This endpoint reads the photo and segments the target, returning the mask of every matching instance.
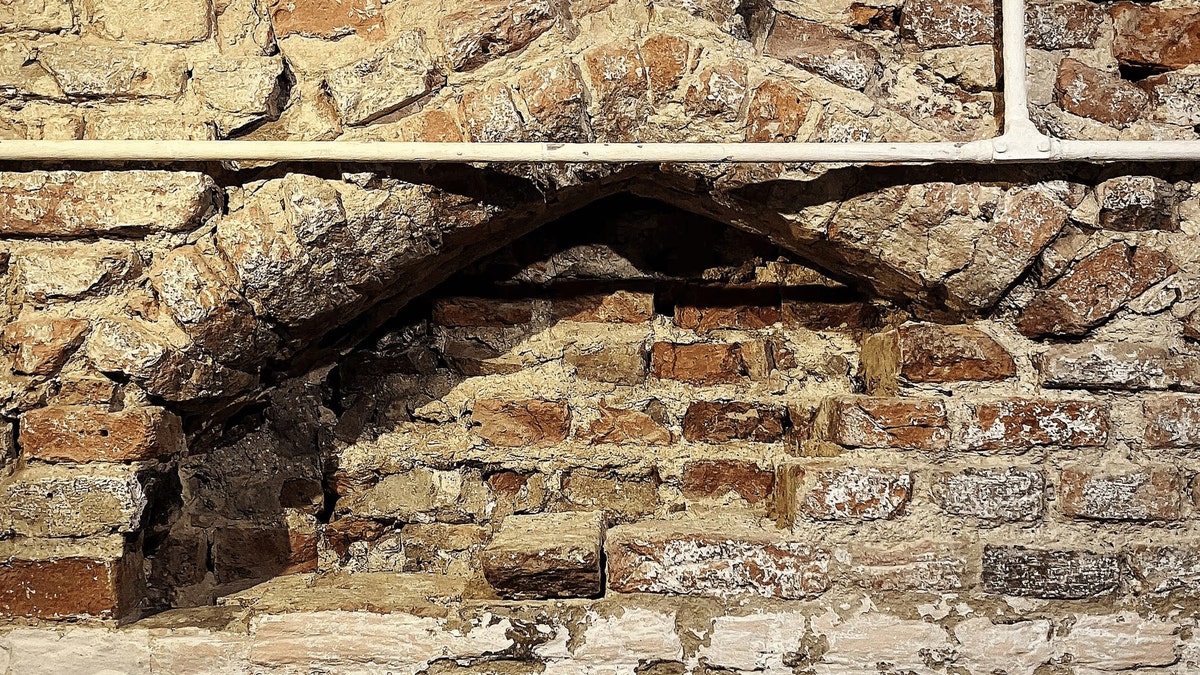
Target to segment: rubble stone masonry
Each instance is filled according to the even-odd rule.
[[[1200,231],[1200,183],[1192,166],[478,165],[230,164],[0,166],[0,673],[122,673],[703,674],[1180,675],[1200,672]],[[999,129],[998,6],[989,0],[278,0],[0,0],[0,143],[10,139],[863,142],[974,140]],[[1200,129],[1200,3],[1037,0],[1028,5],[1029,86],[1034,123],[1058,138],[1195,140]]]

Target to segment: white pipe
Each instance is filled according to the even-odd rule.
[[[1027,74],[1025,28],[1025,9],[1024,0],[1002,0],[1002,44],[1004,111],[1004,134],[1019,133],[1036,130],[1029,117],[1026,80]]]

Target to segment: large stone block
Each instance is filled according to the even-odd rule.
[[[31,537],[80,537],[117,532],[130,533],[138,530],[147,501],[143,482],[135,467],[122,465],[71,466],[35,464],[27,466],[0,483],[0,531]]]
[[[74,14],[70,0],[16,0],[0,6],[0,33],[27,30],[43,32],[54,32],[72,27]]]
[[[781,440],[788,425],[787,409],[783,407],[734,402],[715,402],[699,401],[691,404],[684,416],[682,423],[684,438],[689,441],[711,443],[724,443],[737,440],[760,442],[775,442]]]
[[[1120,77],[1119,73],[1100,70],[1075,59],[1062,59],[1055,84],[1056,100],[1063,110],[1107,124],[1123,128],[1138,120],[1149,104],[1149,97],[1145,91]]]
[[[14,352],[13,369],[18,373],[34,375],[49,375],[55,373],[82,342],[88,326],[88,321],[59,315],[45,314],[36,314],[23,317],[5,326],[3,332],[4,345]]]
[[[849,88],[861,90],[881,71],[879,51],[865,42],[854,39],[825,24],[798,19],[784,14],[779,14],[772,25],[764,47],[765,54],[809,71]]]
[[[52,406],[27,412],[21,417],[20,440],[24,451],[29,457],[54,462],[127,461],[150,460],[173,455],[184,450],[184,438],[180,418],[160,407],[133,407],[111,412],[106,406],[79,405],[75,406]]]
[[[424,50],[423,37],[419,32],[410,32],[399,37],[391,44],[375,55],[332,71],[326,77],[326,85],[343,122],[349,125],[363,124],[397,110],[422,98],[440,86],[441,80],[431,56]]]
[[[1048,387],[1074,389],[1078,388],[1145,389],[1165,389],[1180,382],[1185,374],[1178,360],[1173,358],[1165,347],[1150,344],[1085,342],[1053,344],[1035,361],[1043,376],[1044,385]]]
[[[188,62],[183,53],[169,47],[153,45],[127,46],[105,41],[62,41],[44,47],[38,51],[38,60],[54,78],[64,97],[84,99],[119,99],[174,98],[182,94],[187,80]],[[186,176],[187,174],[162,173],[168,176]]]
[[[1174,231],[1179,230],[1178,195],[1174,185],[1164,179],[1153,176],[1121,176],[1104,181],[1095,187],[1100,204],[1099,225],[1106,229],[1122,231],[1157,230]]]
[[[110,39],[129,42],[181,44],[202,41],[210,36],[214,21],[212,2],[208,0],[84,0],[83,5],[85,19],[96,32]]]
[[[483,0],[445,14],[439,21],[439,31],[445,52],[454,70],[472,70],[489,61],[520,49],[554,26],[558,17],[557,5],[547,0]]]
[[[971,326],[946,326],[935,324],[908,324],[891,331],[872,335],[863,342],[863,361],[866,378],[873,390],[878,389],[880,393],[894,393],[900,381],[915,383],[940,383],[962,381],[989,381],[1002,380],[1016,375],[1016,366],[1010,353],[994,339],[982,331]]]
[[[927,49],[992,43],[995,36],[995,11],[993,3],[988,0],[972,0],[968,2],[955,2],[951,0],[911,0],[904,5],[901,15],[901,27],[904,35],[914,40],[920,49]]]
[[[515,599],[537,599],[567,597],[588,597],[600,594],[603,590],[601,576],[601,547],[604,536],[603,519],[599,512],[572,512],[567,513],[508,516],[484,551],[482,561],[484,574],[490,584],[504,597]]]
[[[569,432],[571,421],[570,409],[565,401],[527,400],[517,400],[507,401],[491,399],[475,401],[472,413],[472,421],[478,425],[477,433],[492,444],[505,447],[518,447],[553,444],[565,440]]]
[[[1130,2],[1121,2],[1111,9],[1115,33],[1112,49],[1113,54],[1120,63],[1127,66],[1152,71],[1180,69],[1200,62],[1200,11],[1192,7],[1162,7],[1158,5],[1141,5]]]
[[[74,618],[84,615],[118,619],[126,617],[137,611],[143,588],[141,552],[126,544],[124,536],[112,535],[93,539],[73,540],[21,539],[0,541],[0,615],[51,619]]]

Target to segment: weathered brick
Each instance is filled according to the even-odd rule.
[[[1086,342],[1053,344],[1036,361],[1045,386],[1059,388],[1107,388],[1135,390],[1140,389],[1163,389],[1180,382],[1180,367],[1163,346],[1129,343],[1104,343]]]
[[[945,407],[941,401],[933,399],[905,398],[881,398],[861,396],[843,396],[827,400],[821,410],[826,421],[825,438],[830,442],[851,447],[939,450],[946,448],[950,437],[947,426]]]
[[[558,15],[555,4],[546,0],[482,0],[448,13],[441,17],[438,23],[438,29],[445,51],[453,69],[462,71],[474,69],[492,60],[522,48],[555,25]]]
[[[582,379],[631,386],[642,384],[646,379],[648,371],[648,353],[643,343],[629,343],[627,344],[606,344],[596,348],[588,348],[581,350],[575,346],[564,354],[564,361],[574,367],[576,376]]]
[[[1036,550],[1018,546],[987,546],[982,561],[982,583],[988,593],[1051,599],[1083,599],[1108,593],[1116,588],[1120,580],[1119,562],[1116,556],[1082,551],[1052,550]]]
[[[601,567],[601,543],[604,538],[603,518],[599,512],[565,513],[509,516],[505,518],[498,532],[484,550],[482,561],[483,572],[489,583],[506,599],[534,599],[595,596],[602,592]]]
[[[1100,70],[1075,59],[1066,58],[1061,61],[1055,85],[1056,100],[1061,107],[1068,112],[1122,128],[1138,120],[1149,104],[1149,96],[1145,91],[1120,77],[1119,73]]]
[[[367,58],[333,70],[326,75],[325,84],[334,105],[346,125],[364,124],[415,102],[435,90],[443,81],[431,56],[424,50],[422,34],[418,32],[410,32],[400,36],[387,48]]]
[[[973,0],[963,3],[950,0],[914,0],[904,4],[901,15],[901,27],[903,35],[915,41],[919,48],[928,49],[992,43],[995,35],[995,11],[993,3],[988,0]]]
[[[847,560],[842,563],[841,574],[849,583],[876,591],[913,591],[936,592],[954,591],[966,585],[968,563],[965,556],[965,547],[918,540],[898,546],[866,545],[855,544],[849,547]]]
[[[215,209],[215,185],[211,178],[198,172],[134,171],[108,171],[84,173],[75,171],[0,173],[0,210],[6,214],[0,225],[0,234],[65,237],[86,236],[109,232],[181,231],[194,227]]]
[[[490,529],[480,525],[431,523],[427,524],[409,524],[404,526],[401,535],[404,551],[404,572],[463,573],[480,569],[482,552],[491,535]]]
[[[775,474],[773,470],[762,469],[754,462],[731,460],[699,460],[689,462],[683,466],[681,489],[684,496],[689,499],[705,499],[722,498],[733,492],[751,504],[760,503],[770,495],[775,483]]]
[[[1153,448],[1170,448],[1200,446],[1200,397],[1181,395],[1164,395],[1146,399],[1143,403],[1144,431],[1144,441],[1147,446]]]
[[[497,446],[518,447],[555,443],[565,440],[569,431],[571,416],[566,401],[525,400],[519,401],[505,401],[486,399],[476,401],[472,413],[472,419],[479,427],[477,431],[484,439]]]
[[[1154,230],[1177,231],[1180,227],[1178,209],[1179,196],[1173,184],[1156,176],[1121,176],[1101,182],[1096,188],[1097,197],[1100,206],[1099,225],[1105,229],[1123,231]]]
[[[29,464],[0,483],[0,532],[11,532],[28,537],[80,537],[117,532],[130,533],[139,528],[147,501],[144,485],[135,468],[122,465],[63,466],[59,465]]]
[[[119,244],[99,243],[86,245],[58,244],[21,248],[10,258],[15,265],[22,291],[27,298],[38,303],[76,299],[89,295],[98,295],[111,292],[120,284],[139,274],[142,270],[141,260],[131,247]]]
[[[866,379],[872,390],[894,393],[900,379],[913,383],[969,381],[995,381],[1015,376],[1016,368],[1012,357],[1005,348],[984,332],[971,326],[946,326],[935,324],[909,324],[893,330],[873,335],[864,340],[862,357]]]
[[[872,327],[879,317],[871,304],[859,302],[838,303],[784,299],[782,303],[782,319],[785,326],[791,328],[802,328],[810,330],[857,330]]]
[[[868,520],[891,519],[900,515],[911,498],[913,486],[913,473],[897,467],[828,465],[824,464],[789,464],[778,468],[777,509],[790,524],[802,519],[829,520]]]
[[[798,599],[816,596],[828,589],[829,550],[803,542],[785,540],[767,531],[722,531],[659,521],[623,526],[609,530],[606,540],[607,577],[610,590],[623,593],[657,593],[727,597],[747,594],[786,599]]]
[[[748,366],[742,352],[742,345],[738,343],[712,343],[684,344],[657,342],[651,348],[651,372],[656,378],[678,380],[694,384],[705,385],[732,383],[744,380],[748,374]]]
[[[950,515],[974,517],[987,520],[1028,521],[1039,519],[1045,511],[1045,476],[1041,471],[1031,468],[1014,467],[996,468],[976,468],[972,467],[957,471],[938,471],[933,477],[932,494],[941,509]]]
[[[1043,2],[1032,3],[1026,6],[1026,37],[1027,45],[1034,48],[1046,50],[1056,50],[1092,47],[1101,36],[1101,28],[1105,17],[1102,8],[1094,3],[1078,0],[1050,0]]]
[[[654,316],[654,298],[652,293],[628,291],[617,291],[610,294],[600,295],[589,295],[555,300],[552,305],[552,315],[555,319],[584,322],[617,323],[640,323],[648,321]]]
[[[849,88],[862,90],[880,70],[880,56],[878,50],[866,43],[852,38],[825,24],[795,18],[785,14],[778,14],[771,26],[764,48],[765,54],[814,73]]]
[[[602,402],[598,409],[599,417],[590,424],[585,435],[588,441],[595,444],[605,444],[666,445],[672,441],[672,434],[663,424],[655,420],[653,416],[642,411],[612,407]]]
[[[440,299],[434,303],[433,320],[442,326],[468,327],[489,326],[511,326],[529,323],[533,316],[533,303],[529,300],[508,301],[496,299],[457,297]]]
[[[76,406],[52,406],[27,412],[21,417],[20,442],[28,456],[47,461],[68,462],[149,460],[172,455],[183,450],[184,442],[181,419],[159,407],[132,407],[113,412],[104,406]]]
[[[1063,513],[1071,517],[1098,520],[1177,520],[1181,515],[1185,480],[1177,469],[1162,466],[1120,469],[1106,469],[1088,466],[1068,467],[1061,472],[1057,500]]]
[[[1124,551],[1123,559],[1144,589],[1154,593],[1163,593],[1175,591],[1182,591],[1190,595],[1200,592],[1200,548],[1184,545],[1135,545]]]
[[[682,424],[684,438],[689,441],[715,443],[724,443],[734,440],[741,440],[761,442],[773,442],[781,440],[788,424],[786,407],[733,402],[717,402],[699,401],[691,404],[685,414]]]
[[[1200,62],[1200,10],[1190,7],[1179,7],[1165,8],[1158,5],[1142,5],[1129,2],[1121,2],[1111,8],[1115,34],[1111,52],[1122,65],[1152,71],[1175,70]]]
[[[812,101],[808,94],[788,82],[768,79],[751,94],[747,109],[746,142],[793,142],[799,140],[800,131],[807,117]]]
[[[289,0],[285,2],[272,3],[271,24],[277,37],[282,38],[292,35],[329,39],[351,34],[370,35],[383,30],[383,18],[382,7],[368,0]]]
[[[143,587],[141,552],[127,545],[123,536],[114,535],[102,538],[66,541],[39,539],[23,539],[0,541],[0,615],[50,619],[73,618],[83,615],[117,619],[129,616],[137,611]]]
[[[68,317],[48,314],[36,314],[25,316],[5,326],[3,332],[4,341],[7,348],[14,351],[13,368],[18,373],[34,375],[49,375],[55,373],[82,342],[88,327],[88,321]]]
[[[962,438],[968,448],[979,450],[1015,450],[1041,446],[1079,447],[1104,445],[1108,437],[1109,425],[1107,409],[1104,405],[1090,401],[1012,398],[970,404],[970,416],[963,429]]]
[[[681,328],[705,333],[720,329],[757,330],[773,325],[781,320],[779,307],[742,305],[738,306],[720,306],[676,305],[674,321]]]
[[[658,480],[655,474],[619,475],[609,472],[586,469],[574,469],[562,479],[562,494],[566,501],[565,508],[570,510],[603,511],[609,522],[636,520],[653,513],[659,505]]]
[[[1018,319],[1018,330],[1029,336],[1055,335],[1070,336],[1081,335],[1109,318],[1128,302],[1174,272],[1176,267],[1164,252],[1145,247],[1133,248],[1119,241],[1077,262],[1061,277],[1045,289],[1040,289]]]

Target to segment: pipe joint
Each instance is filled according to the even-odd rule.
[[[1020,128],[1008,131],[992,140],[992,159],[996,162],[1015,162],[1046,161],[1052,159],[1055,144],[1055,140],[1039,132],[1031,124],[1026,128]]]

